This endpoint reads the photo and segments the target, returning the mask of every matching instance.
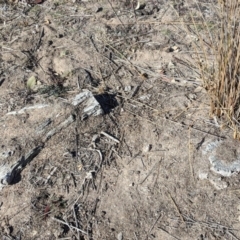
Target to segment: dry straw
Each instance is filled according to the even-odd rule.
[[[214,65],[210,66],[209,61],[207,61],[208,57],[207,50],[204,50],[205,60],[203,61],[199,60],[199,64],[204,86],[210,96],[211,102],[211,114],[222,119],[225,124],[222,125],[231,127],[233,129],[235,138],[240,140],[240,65],[240,7],[238,1],[240,0],[229,0],[227,1],[219,1],[218,7],[219,25],[215,32],[217,37],[212,36],[214,33],[210,31],[206,20],[204,20],[204,24],[207,28],[209,38],[212,41],[210,45],[215,56]],[[200,37],[201,46],[206,49],[203,37]]]

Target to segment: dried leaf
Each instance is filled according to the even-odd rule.
[[[27,88],[29,89],[33,89],[36,84],[36,78],[33,76],[32,76],[28,79],[27,84]]]

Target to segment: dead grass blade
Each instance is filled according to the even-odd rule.
[[[209,41],[208,48],[211,47],[212,52],[215,57],[214,63],[210,64],[208,60],[209,56],[204,39],[197,30],[196,24],[194,24],[195,29],[198,34],[200,42],[200,47],[204,54],[204,61],[200,60],[200,55],[198,55],[199,67],[204,86],[208,93],[211,100],[210,105],[211,107],[210,114],[220,118],[226,123],[223,125],[228,125],[233,131],[233,137],[240,140],[240,111],[239,107],[240,101],[240,23],[239,25],[240,17],[240,8],[238,0],[231,0],[226,3],[219,1],[219,10],[218,14],[219,18],[219,28],[214,31],[216,32],[210,32],[206,21],[202,15],[204,25],[206,29]],[[192,15],[192,19],[194,23],[194,18]],[[215,39],[212,35],[216,35]],[[214,40],[217,43],[214,45]]]

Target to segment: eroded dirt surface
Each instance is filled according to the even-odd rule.
[[[212,1],[165,1],[157,0],[147,1],[144,8],[136,11],[136,1],[46,1],[27,2],[23,1],[0,3],[0,112],[1,165],[11,165],[38,145],[43,147],[42,151],[21,171],[12,184],[4,187],[0,193],[0,210],[1,226],[0,231],[2,239],[184,239],[239,239],[239,175],[224,177],[212,172],[208,156],[203,153],[208,143],[221,140],[224,147],[216,153],[229,163],[239,156],[239,143],[232,140],[231,131],[227,129],[221,130],[221,123],[209,117],[209,99],[201,84],[200,75],[197,68],[197,57],[203,53],[195,47],[198,37],[196,30],[208,41],[208,36],[202,24],[195,25],[196,29],[190,23],[192,14],[199,23],[204,15],[214,38],[217,23],[216,2]],[[105,114],[98,116],[82,117],[82,106],[76,107],[71,105],[72,98],[85,88],[92,92],[103,108]],[[72,115],[75,121],[62,129],[47,140],[45,135]],[[37,105],[44,107],[19,112],[22,108]],[[210,46],[206,44],[206,50],[212,60]],[[29,86],[29,77],[35,77],[35,82]]]

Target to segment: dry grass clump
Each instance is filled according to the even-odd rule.
[[[201,69],[204,86],[208,92],[211,98],[211,114],[220,118],[224,121],[224,125],[230,126],[234,131],[234,138],[240,139],[240,8],[238,0],[230,0],[225,3],[219,2],[219,6],[220,12],[219,16],[220,20],[220,27],[216,43],[213,43],[214,53],[216,57],[215,59],[215,63],[210,73],[206,70],[210,67],[201,65]]]

